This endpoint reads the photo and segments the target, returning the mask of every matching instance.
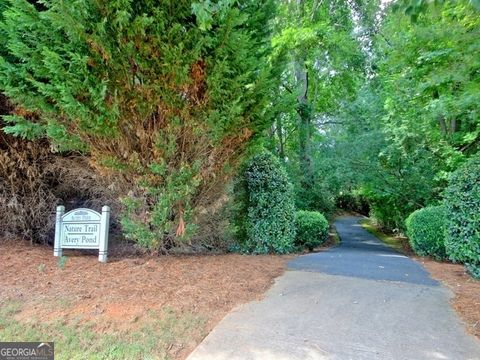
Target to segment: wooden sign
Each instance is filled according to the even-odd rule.
[[[91,209],[81,208],[73,210],[65,214],[65,210],[64,206],[58,206],[56,213],[56,222],[54,252],[54,256],[62,256],[62,249],[99,249],[99,261],[103,262],[107,262],[110,207],[104,206],[101,214]]]

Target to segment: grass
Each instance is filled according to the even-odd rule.
[[[326,241],[316,248],[313,250],[318,251],[322,251],[331,247],[332,247],[336,246],[340,244],[340,238],[334,226],[331,224],[328,231],[328,237]]]
[[[336,246],[340,244],[341,241],[339,236],[334,226],[332,224],[329,229],[329,240],[332,246]]]
[[[33,319],[27,323],[17,321],[14,316],[22,309],[19,302],[10,302],[0,308],[0,340],[5,341],[55,341],[55,358],[72,360],[79,359],[172,359],[172,351],[178,350],[193,337],[198,337],[204,326],[204,321],[198,317],[190,314],[180,315],[171,310],[165,310],[159,317],[157,314],[151,313],[146,322],[134,330],[125,330],[108,333],[96,333],[93,324],[77,323],[66,323],[61,320],[43,322],[37,319]]]
[[[407,239],[405,237],[399,236],[392,234],[386,234],[379,229],[373,222],[372,220],[367,218],[360,220],[360,223],[363,228],[378,238],[383,242],[397,251],[406,255],[410,253]]]

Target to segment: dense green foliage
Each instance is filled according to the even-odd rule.
[[[240,251],[259,254],[270,253],[287,253],[294,250],[295,228],[295,209],[292,186],[285,170],[277,158],[268,152],[263,152],[254,156],[249,160],[242,173],[243,177],[237,184],[235,191],[236,201],[236,227],[235,231]]]
[[[369,215],[370,207],[368,200],[364,195],[357,192],[341,192],[336,198],[336,204],[337,208],[348,211],[352,212],[356,212],[361,214],[367,216]]]
[[[276,119],[269,138],[269,146],[284,161],[295,188],[296,205],[299,209],[318,210],[324,213],[333,212],[335,205],[335,196],[322,184],[323,173],[318,170],[315,160],[319,147],[323,146],[325,136],[318,130],[330,120],[323,115],[335,112],[342,102],[353,97],[361,79],[358,70],[363,68],[364,58],[356,40],[351,35],[355,25],[350,15],[351,10],[346,1],[325,2],[313,0],[296,1],[280,1],[273,41],[273,58],[278,64],[280,85],[273,109]]]
[[[280,24],[280,35],[274,38],[275,50],[286,47],[289,59],[282,77],[277,119],[271,132],[272,147],[285,162],[295,185],[297,206],[302,209],[331,208],[332,198],[338,205],[352,211],[357,205],[352,193],[361,195],[376,223],[392,231],[405,232],[405,219],[414,211],[441,202],[450,175],[479,150],[480,132],[480,17],[471,2],[462,0],[429,7],[428,11],[409,10],[407,16],[393,10],[391,5],[374,2],[327,3],[330,8],[351,14],[341,21],[327,8],[322,10],[323,3],[304,1],[280,6],[280,11],[287,9],[290,16]],[[338,46],[330,47],[328,41],[308,42],[311,28],[327,30]],[[332,19],[343,26],[341,30],[331,23]],[[470,255],[480,256],[476,247]],[[309,74],[310,65],[316,74]],[[441,249],[436,256],[443,257]]]
[[[309,211],[301,210],[296,212],[295,222],[296,226],[296,232],[295,245],[300,249],[308,249],[310,251],[324,243],[328,238],[328,234],[329,224],[323,214],[315,211]]]
[[[294,208],[330,214],[337,207],[370,215],[380,226],[396,232],[409,232],[415,251],[444,257],[430,222],[440,221],[439,208],[430,208],[446,199],[447,219],[447,255],[477,270],[479,251],[473,207],[476,202],[474,174],[470,179],[461,166],[480,153],[480,19],[477,0],[417,1],[284,0],[138,1],[102,2],[82,0],[76,2],[9,0],[0,2],[0,91],[9,97],[15,108],[4,118],[4,133],[46,143],[53,151],[84,155],[99,173],[116,176],[124,209],[120,220],[125,235],[148,249],[161,250],[188,243],[203,215],[218,211],[229,200],[224,191],[234,178],[233,202],[230,221],[242,251],[258,253],[293,251]],[[245,156],[264,146],[279,159],[263,153],[237,171]],[[316,240],[303,237],[303,244]],[[419,225],[416,218],[428,219]]]
[[[445,210],[444,206],[430,206],[413,212],[406,220],[406,228],[410,244],[415,253],[422,256],[431,256],[437,259],[443,259],[446,257],[445,246],[445,222],[446,224]]]
[[[480,158],[474,158],[454,173],[450,179],[450,183],[445,192],[445,202],[447,222],[446,250],[449,258],[455,261],[465,263],[467,267],[476,277],[480,278]]]
[[[379,155],[381,168],[389,178],[388,194],[384,196],[396,211],[397,222],[413,209],[434,202],[440,198],[449,173],[457,168],[466,156],[475,150],[478,134],[478,104],[474,99],[480,95],[480,78],[478,74],[480,54],[477,38],[480,34],[480,23],[477,16],[462,4],[445,6],[441,11],[431,12],[412,25],[407,18],[391,17],[385,26],[390,41],[379,46],[385,57],[380,63],[380,78],[384,109],[381,120],[384,139],[388,144]],[[406,29],[399,33],[398,28]]]
[[[394,10],[398,10],[402,11],[405,15],[409,16],[413,22],[417,21],[420,15],[421,14],[431,10],[435,6],[441,5],[445,3],[455,3],[456,0],[397,0],[393,6]],[[480,0],[470,0],[468,1],[476,10],[480,11]]]
[[[450,173],[456,169],[467,159],[478,151],[479,135],[479,104],[477,100],[480,96],[480,18],[467,2],[455,2],[433,9],[419,16],[414,24],[410,18],[386,9],[381,13],[372,12],[368,6],[359,4],[357,10],[361,15],[357,23],[367,35],[357,39],[365,57],[363,72],[350,67],[359,77],[363,77],[363,84],[353,88],[355,96],[344,99],[334,112],[318,108],[316,117],[325,119],[318,132],[320,136],[316,143],[311,159],[317,175],[315,185],[328,200],[331,196],[354,191],[363,195],[368,199],[371,214],[380,225],[391,230],[405,231],[405,218],[417,209],[440,202]],[[340,94],[333,89],[333,95]]]
[[[227,0],[200,2],[185,0],[164,1],[132,0],[99,2],[91,0],[68,2],[53,0],[31,3],[25,0],[2,1],[3,16],[0,20],[0,88],[17,106],[16,114],[2,117],[8,124],[3,131],[28,139],[47,138],[55,151],[75,151],[88,155],[97,167],[121,176],[127,183],[128,193],[122,194],[125,208],[122,224],[126,236],[149,248],[160,249],[194,231],[195,209],[206,205],[221,193],[221,188],[249,144],[271,121],[266,111],[272,82],[267,57],[270,51],[269,32],[269,18],[275,14],[271,1],[235,1]]]

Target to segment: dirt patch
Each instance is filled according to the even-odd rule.
[[[52,250],[43,246],[13,243],[3,243],[0,249],[0,261],[2,268],[0,275],[0,306],[14,300],[21,303],[20,311],[15,315],[19,322],[28,322],[62,319],[67,322],[93,322],[97,332],[108,332],[139,328],[152,311],[160,313],[166,308],[182,313],[191,313],[202,316],[205,320],[204,335],[235,306],[252,300],[259,299],[285,269],[285,263],[289,256],[245,256],[234,254],[221,255],[141,257],[118,259],[113,258],[106,264],[99,263],[96,256],[73,251],[66,251],[67,259],[63,267],[52,254]],[[202,338],[199,338],[174,357],[179,359],[184,358]]]
[[[425,258],[415,257],[415,259],[424,265],[431,274],[433,278],[440,281],[448,287],[455,295],[452,302],[454,308],[462,318],[466,324],[468,331],[480,339],[480,281],[473,279],[465,270],[463,265],[457,264],[437,262],[433,260]]]

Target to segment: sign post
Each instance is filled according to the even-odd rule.
[[[110,208],[103,205],[101,214],[91,209],[81,208],[73,210],[65,214],[65,210],[64,206],[58,206],[56,212],[56,221],[54,251],[54,256],[62,256],[62,250],[66,248],[79,249],[99,249],[99,261],[106,263],[108,254],[108,240],[109,228]]]
[[[108,248],[108,240],[110,212],[110,208],[107,206],[103,206],[102,209],[101,219],[100,230],[104,229],[104,231],[100,231],[99,248],[99,261],[105,263],[107,262]]]
[[[55,231],[54,252],[54,256],[61,257],[62,255],[62,249],[60,244],[61,240],[61,238],[62,218],[64,214],[65,208],[64,206],[57,206],[56,213],[56,224]]]

